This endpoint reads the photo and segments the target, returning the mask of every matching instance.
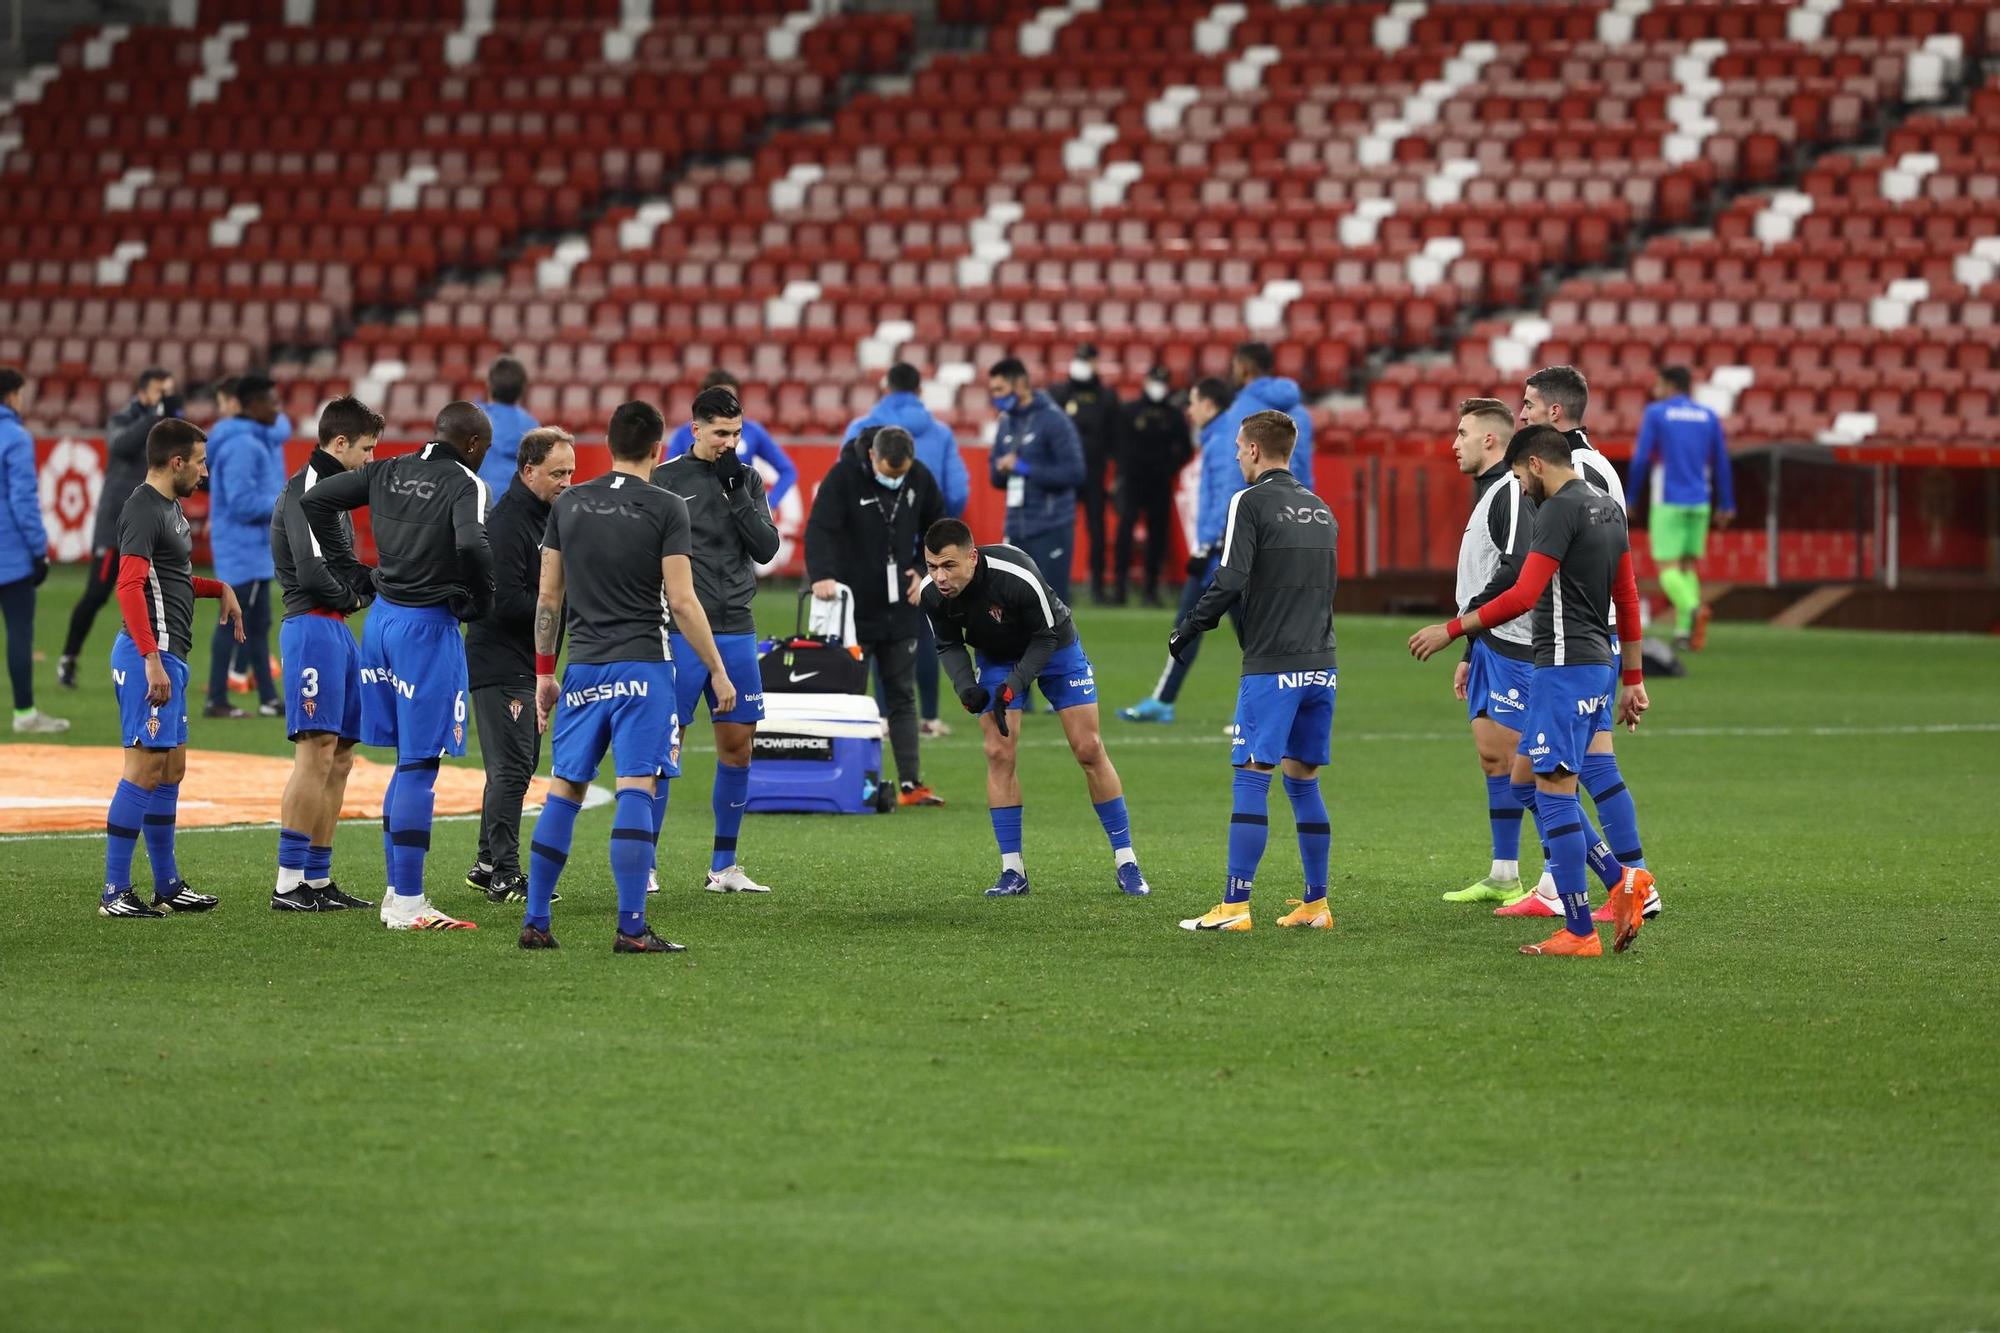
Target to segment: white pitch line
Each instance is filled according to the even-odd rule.
[[[2000,733],[2000,722],[1954,723],[1856,726],[1776,727],[1662,727],[1643,730],[1645,736],[1675,738],[1750,739],[1793,737],[1832,738]],[[1465,743],[1464,732],[1336,732],[1335,743],[1414,742]],[[1220,734],[1130,735],[1116,737],[1116,749],[1136,745],[1191,745],[1221,748],[1229,739]],[[36,841],[103,840],[102,831],[0,835],[0,845]],[[179,835],[257,831],[266,832],[279,826],[274,823],[195,826],[179,830]],[[1021,742],[1034,748],[1067,748],[1067,741],[1055,735]],[[480,818],[475,814],[437,816],[433,822],[468,822]],[[714,753],[713,746],[684,746],[683,754]],[[349,822],[368,823],[367,817]]]

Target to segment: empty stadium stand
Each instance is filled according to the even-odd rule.
[[[40,386],[31,412],[43,429],[94,427],[134,366],[159,359],[196,378],[269,361],[291,388],[293,417],[351,386],[412,432],[504,351],[529,362],[535,414],[591,432],[627,396],[682,398],[713,363],[745,375],[760,413],[794,435],[834,431],[876,396],[879,369],[899,355],[927,367],[937,408],[963,430],[986,424],[982,368],[1008,351],[1053,369],[1086,337],[1126,383],[1157,360],[1185,379],[1249,336],[1278,346],[1281,373],[1366,406],[1327,415],[1330,441],[1382,449],[1437,438],[1448,401],[1515,383],[1530,363],[1573,360],[1593,378],[1601,430],[1629,431],[1662,356],[1694,365],[1740,442],[1991,439],[1996,387],[1991,277],[2000,251],[2000,91],[1981,63],[2000,47],[2000,0],[1874,0],[1285,4],[1270,0],[1082,0],[1032,10],[991,0],[942,0],[923,44],[911,19],[792,4],[637,5],[610,0],[321,1],[310,24],[280,24],[250,0],[205,0],[194,28],[82,36],[0,114],[0,190],[40,202],[1,226],[0,361],[23,361]]]

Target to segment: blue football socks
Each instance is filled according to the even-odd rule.
[[[280,831],[278,846],[278,866],[280,873],[279,879],[287,888],[306,877],[306,866],[310,848],[310,835],[286,828]]]
[[[1267,842],[1268,830],[1268,795],[1273,775],[1242,766],[1234,771],[1232,786],[1232,810],[1228,842],[1228,883],[1224,900],[1231,903],[1247,901]]]
[[[582,807],[578,803],[552,793],[546,799],[531,835],[527,905],[523,924],[541,930],[549,929],[551,918],[551,902],[571,847],[576,819]]]
[[[1121,795],[1093,805],[1113,852],[1129,849],[1132,845],[1130,822],[1125,800]]]
[[[157,892],[163,893],[179,880],[176,856],[177,813],[180,783],[161,783],[154,791],[143,824],[145,841]]]
[[[663,776],[656,779],[656,789],[651,799],[651,812],[656,852],[664,829],[664,823],[668,808],[670,793],[670,780]]]
[[[393,894],[396,880],[396,865],[394,851],[392,814],[397,783],[395,773],[392,769],[383,794],[381,822],[384,862],[385,884]]]
[[[423,896],[424,890],[424,870],[430,843],[439,760],[434,758],[399,763],[390,807],[391,833],[395,863],[393,878],[396,894],[401,897]]]
[[[331,875],[332,847],[327,846],[308,845],[304,865],[304,876],[307,883],[315,887],[323,887],[330,881]]]
[[[1295,779],[1285,775],[1282,785],[1292,805],[1304,877],[1304,901],[1310,903],[1326,898],[1329,876],[1330,822],[1318,779]]]
[[[737,844],[746,806],[749,781],[749,766],[735,767],[718,763],[712,794],[715,834],[711,864],[711,872],[720,872],[738,863]]]
[[[1566,929],[1579,936],[1593,933],[1585,867],[1585,825],[1576,795],[1538,792],[1538,807],[1551,858],[1550,865],[1563,908]]]
[[[1492,860],[1518,863],[1523,805],[1512,789],[1511,779],[1505,775],[1485,777],[1488,798],[1492,853]],[[1526,784],[1532,800],[1533,784]]]
[[[645,905],[647,881],[654,864],[653,796],[636,788],[618,789],[610,840],[610,862],[618,900],[618,930],[625,935],[636,936],[645,930]],[[536,842],[538,856],[541,830],[538,823]],[[531,908],[534,901],[531,887]]]
[[[996,842],[1003,857],[1010,855],[1021,855],[1023,842],[1023,806],[992,807],[989,812]]]
[[[1646,865],[1636,817],[1636,807],[1620,773],[1615,754],[1587,754],[1584,759],[1580,776],[1582,787],[1591,794],[1611,854],[1621,866],[1642,868]]]
[[[108,809],[106,825],[107,835],[105,883],[105,897],[114,896],[131,888],[131,866],[153,793],[127,780],[120,780]]]

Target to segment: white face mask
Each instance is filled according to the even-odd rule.
[[[1157,403],[1165,400],[1169,394],[1169,386],[1159,381],[1153,380],[1148,380],[1144,387],[1145,396],[1151,401]]]
[[[892,491],[900,490],[904,484],[908,474],[890,476],[877,472],[875,478],[879,485]]]
[[[1085,380],[1094,378],[1093,363],[1079,359],[1074,359],[1070,364],[1069,371],[1070,377],[1074,380]]]

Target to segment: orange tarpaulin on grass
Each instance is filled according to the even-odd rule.
[[[18,744],[0,747],[0,834],[102,829],[111,794],[122,772],[123,751],[114,747]],[[291,759],[190,749],[179,804],[179,825],[184,827],[277,822],[281,796],[292,767]],[[391,767],[357,755],[342,811],[343,819],[378,818]],[[442,766],[436,785],[436,815],[478,813],[485,779],[478,769]],[[537,778],[531,786],[527,802],[539,804],[546,795],[546,780]]]

